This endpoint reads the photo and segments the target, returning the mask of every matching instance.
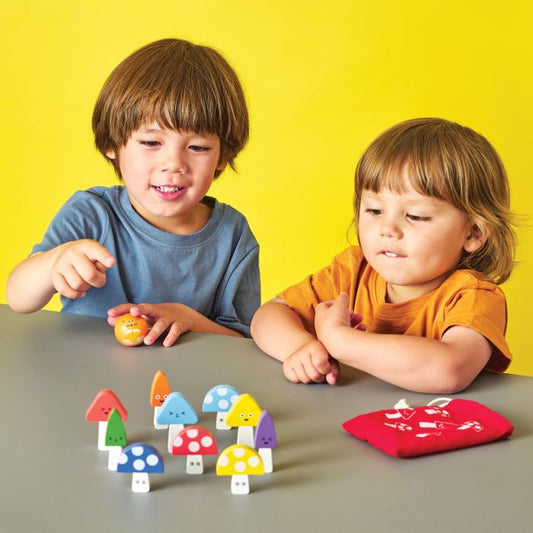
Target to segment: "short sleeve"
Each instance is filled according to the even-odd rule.
[[[47,251],[64,243],[81,239],[89,239],[100,240],[107,230],[109,225],[109,216],[105,207],[96,194],[89,191],[78,191],[67,200],[54,217],[49,225],[41,242],[33,246],[31,253]]]
[[[456,325],[468,327],[482,334],[493,345],[493,352],[485,369],[495,372],[504,372],[510,364],[512,358],[510,350],[505,339],[505,334],[507,322],[507,308],[504,293],[500,288],[491,283],[479,281],[475,287],[463,289],[457,292],[447,305],[444,324],[444,330]]]
[[[250,326],[251,320],[260,303],[260,284],[259,263],[258,259],[259,251],[258,245],[255,245],[242,259],[231,273],[224,288],[219,307],[219,315],[215,319],[216,322],[225,327],[237,331],[246,337],[250,337]]]
[[[342,292],[348,292],[353,301],[354,284],[362,264],[363,256],[359,247],[349,247],[334,258],[331,264],[325,267],[296,284],[281,292],[278,297],[284,300],[296,313],[302,321],[307,330],[314,333],[314,320],[316,307],[321,302],[334,299]]]

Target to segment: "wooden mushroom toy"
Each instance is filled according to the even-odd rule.
[[[105,438],[105,444],[108,451],[108,469],[111,471],[116,471],[117,469],[118,460],[122,452],[122,448],[127,445],[126,435],[123,421],[117,409],[113,408],[109,416]]]
[[[264,474],[264,467],[260,456],[254,449],[248,446],[240,444],[235,444],[225,449],[220,455],[217,461],[216,468],[216,472],[218,476],[231,476],[231,490],[232,494],[248,494],[250,491],[248,475],[260,475]]]
[[[237,444],[244,444],[251,447],[254,447],[254,427],[257,426],[261,410],[255,399],[249,394],[242,394],[237,398],[227,414],[226,419],[226,423],[232,427],[238,427],[237,440]]]
[[[158,430],[167,429],[169,425],[163,424],[159,424],[157,421],[157,417],[165,400],[171,392],[165,373],[158,369],[154,376],[151,387],[150,398],[150,403],[153,408],[154,406],[154,413],[153,424],[155,429]]]
[[[216,429],[221,430],[230,430],[232,427],[226,424],[226,417],[227,413],[240,394],[235,388],[229,385],[220,384],[213,387],[206,393],[203,401],[202,412],[216,412]]]
[[[272,449],[277,447],[277,437],[273,420],[268,410],[261,411],[255,433],[255,444],[254,446],[262,459],[266,473],[271,473],[273,470],[272,453]]]
[[[105,438],[109,416],[113,408],[116,408],[120,415],[123,421],[127,421],[127,411],[113,391],[109,390],[100,390],[97,394],[85,414],[85,419],[89,422],[99,422],[98,437],[98,450],[106,450]]]
[[[204,470],[203,461],[203,455],[215,455],[219,452],[216,441],[212,434],[204,427],[195,425],[191,425],[181,430],[177,435],[173,443],[172,451],[172,455],[186,455],[186,470],[187,474],[203,474]]]
[[[160,411],[157,417],[157,424],[168,424],[168,437],[167,448],[169,453],[172,453],[172,449],[173,443],[178,433],[187,425],[196,424],[198,420],[197,415],[195,411],[183,395],[178,392],[172,392],[164,402]]]
[[[150,485],[149,474],[159,473],[163,473],[164,469],[164,464],[163,459],[158,451],[153,446],[143,443],[134,443],[124,448],[119,458],[117,468],[117,472],[122,473],[132,473],[132,483],[131,488],[133,492],[140,493],[145,493],[150,491]]]

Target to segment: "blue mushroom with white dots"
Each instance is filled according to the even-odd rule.
[[[150,487],[149,474],[163,473],[164,469],[164,464],[163,459],[157,449],[150,445],[143,443],[132,443],[123,449],[122,453],[118,459],[117,472],[122,473],[132,473],[132,491],[138,493],[145,493],[150,491]]]
[[[206,394],[203,401],[202,412],[216,412],[216,428],[219,430],[228,430],[232,427],[226,424],[226,417],[227,413],[240,394],[235,388],[229,385],[222,384],[212,387]]]

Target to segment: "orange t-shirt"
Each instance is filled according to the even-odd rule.
[[[510,364],[511,354],[505,339],[507,316],[505,296],[500,288],[474,270],[458,270],[451,274],[437,289],[409,301],[398,303],[386,303],[386,281],[368,265],[359,247],[349,247],[337,256],[329,265],[278,295],[298,314],[306,329],[314,334],[314,319],[316,306],[321,302],[334,299],[343,291],[349,294],[350,307],[357,313],[361,314],[368,332],[401,334],[440,339],[449,327],[458,325],[471,328],[483,335],[493,345],[493,352],[485,369],[495,372],[503,372]]]

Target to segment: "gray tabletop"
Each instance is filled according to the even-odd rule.
[[[102,320],[41,311],[29,316],[19,316],[0,305],[1,338],[0,387],[2,431],[0,442],[2,465],[0,496],[0,531],[5,532],[217,531],[222,532],[331,531],[474,532],[530,531],[532,526],[531,497],[533,490],[533,378],[507,375],[483,375],[459,397],[480,401],[508,418],[516,428],[511,440],[441,454],[410,459],[395,459],[352,437],[341,428],[342,422],[356,415],[393,406],[402,397],[414,406],[428,403],[434,396],[411,393],[343,367],[339,385],[293,385],[283,378],[280,364],[261,353],[250,340],[188,333],[173,348],[153,347],[125,348],[116,343],[111,328]],[[229,478],[214,474],[216,457],[207,457],[203,476],[186,475],[183,457],[173,457],[165,451],[166,432],[153,430],[149,392],[155,370],[164,370],[173,390],[183,393],[199,413],[199,423],[215,433],[220,449],[235,443],[236,431],[216,431],[214,415],[201,413],[202,396],[213,386],[224,382],[253,395],[262,408],[270,410],[276,424],[279,446],[274,452],[274,473],[250,478],[250,495],[231,495]],[[133,494],[130,489],[131,476],[107,471],[107,453],[96,451],[97,425],[85,422],[84,413],[100,389],[113,389],[130,413],[125,427],[129,442],[144,441],[158,448],[165,460],[165,474],[151,476],[152,491],[147,494]]]

